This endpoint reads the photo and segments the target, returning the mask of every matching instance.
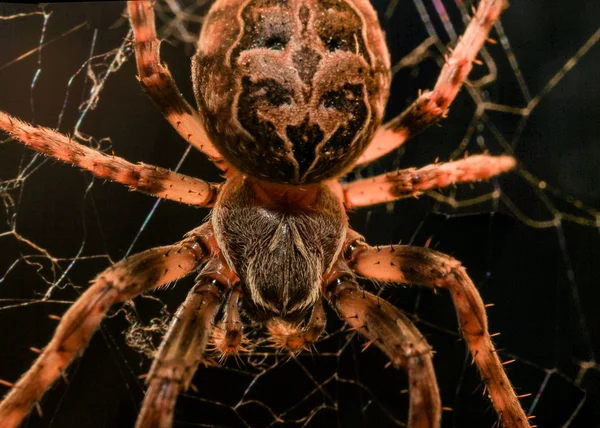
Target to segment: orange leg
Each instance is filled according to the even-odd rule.
[[[434,89],[430,92],[423,92],[416,101],[398,116],[380,127],[371,143],[357,161],[355,166],[368,163],[384,155],[401,146],[405,142],[444,116],[461,88],[471,69],[474,60],[485,42],[492,27],[507,6],[506,0],[481,0],[475,14],[448,60],[442,69]]]
[[[415,428],[436,428],[440,426],[441,412],[441,402],[436,377],[433,366],[431,348],[423,336],[407,317],[391,304],[361,289],[355,281],[347,278],[344,280],[340,278],[327,286],[326,295],[343,319],[356,331],[370,341],[366,345],[374,344],[388,356],[392,365],[396,367],[403,367],[408,374],[410,402],[409,417],[409,426]]]
[[[511,170],[516,164],[514,158],[507,156],[494,157],[486,155],[474,155],[458,161],[428,165],[419,169],[413,168],[405,169],[343,184],[344,202],[347,208],[362,207],[393,201],[399,199],[418,195],[430,189],[439,188],[458,183],[484,180]]]
[[[172,427],[175,405],[178,395],[187,389],[196,370],[203,357],[212,327],[213,321],[222,302],[224,289],[208,276],[202,275],[189,293],[184,303],[180,305],[172,320],[171,324],[154,361],[147,380],[148,386],[141,412],[137,420],[136,427],[140,428],[153,427]]]
[[[181,174],[162,168],[141,163],[135,164],[129,162],[122,158],[105,154],[78,143],[69,137],[48,128],[33,126],[0,111],[0,129],[6,132],[24,144],[35,150],[65,162],[70,163],[90,172],[99,178],[108,179],[127,185],[130,189],[162,198],[197,206],[212,206],[216,199],[220,185],[208,182]]]
[[[207,246],[201,242],[206,239],[207,226],[194,230],[190,237],[174,245],[151,249],[130,257],[105,270],[94,280],[92,284],[67,311],[63,316],[52,339],[29,370],[14,386],[0,404],[0,419],[2,428],[16,428],[35,404],[68,366],[84,349],[105,315],[112,305],[132,298],[146,291],[176,280],[194,271],[208,256],[203,249]]]
[[[520,404],[517,396],[505,372],[489,334],[484,304],[475,286],[460,263],[451,257],[431,249],[408,246],[395,245],[380,247],[370,247],[359,239],[350,245],[350,250],[347,259],[349,265],[358,274],[375,280],[414,284],[436,288],[444,288],[450,292],[456,311],[461,332],[471,352],[472,357],[480,372],[490,398],[504,428],[525,428],[530,427],[529,421]]]
[[[131,26],[134,32],[135,39],[134,43],[139,79],[148,94],[159,107],[169,122],[186,141],[207,155],[221,169],[225,171],[231,169],[211,142],[199,114],[185,99],[179,90],[168,68],[161,63],[160,54],[160,42],[157,38],[153,5],[153,1],[128,1],[128,7]]]

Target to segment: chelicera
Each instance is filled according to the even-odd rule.
[[[140,83],[184,139],[210,157],[226,176],[226,182],[215,184],[146,164],[137,164],[93,150],[50,129],[32,126],[0,111],[0,128],[33,149],[151,195],[196,206],[213,207],[210,220],[173,245],[151,249],[128,258],[102,272],[62,318],[54,336],[29,371],[14,386],[0,404],[0,419],[4,427],[16,427],[57,377],[84,348],[110,306],[190,274],[197,274],[196,283],[175,315],[147,378],[148,389],[137,426],[171,427],[177,395],[187,389],[210,340],[224,356],[239,353],[244,348],[243,317],[265,325],[274,345],[296,354],[317,340],[325,328],[324,300],[329,303],[348,324],[385,353],[393,365],[407,370],[410,386],[410,427],[438,427],[441,419],[441,403],[429,345],[410,320],[390,304],[360,288],[356,277],[448,289],[453,299],[461,329],[502,424],[506,427],[528,427],[528,422],[489,336],[484,305],[473,283],[457,260],[431,249],[397,245],[373,248],[348,226],[346,210],[395,200],[452,184],[490,178],[514,168],[515,160],[508,156],[475,155],[462,160],[413,168],[342,184],[339,177],[390,152],[444,115],[471,70],[472,63],[505,6],[504,0],[482,0],[459,43],[449,57],[433,90],[422,94],[404,113],[382,125],[391,80],[389,52],[375,12],[368,0],[216,0],[207,16],[191,68],[198,112],[182,97],[166,67],[161,64],[152,3],[145,1],[128,2]]]

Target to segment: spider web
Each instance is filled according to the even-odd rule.
[[[363,176],[484,152],[513,154],[519,161],[518,171],[487,183],[476,183],[350,214],[351,225],[373,244],[407,243],[434,247],[463,261],[487,304],[491,331],[503,333],[495,339],[503,360],[515,360],[506,369],[522,400],[538,427],[600,427],[600,379],[596,357],[600,349],[596,260],[600,254],[600,150],[598,65],[600,61],[600,3],[543,1],[514,2],[492,34],[497,43],[488,44],[471,76],[470,85],[459,94],[447,118],[391,155],[355,174]],[[172,242],[205,220],[207,212],[131,192],[34,153],[11,141],[0,145],[0,379],[15,382],[51,337],[56,321],[97,273],[131,253]],[[0,4],[0,109],[34,123],[58,128],[101,150],[217,182],[219,173],[201,154],[188,149],[137,84],[124,5],[113,3],[32,5]],[[266,347],[260,330],[250,334],[258,345],[252,353],[218,367],[201,368],[194,379],[195,388],[179,398],[176,416],[176,426],[260,427],[267,426],[403,426],[407,418],[407,378],[400,370],[385,369],[386,359],[377,349],[362,350],[362,344],[330,311],[327,332],[315,351],[293,359]],[[144,394],[143,376],[171,315],[192,285],[189,279],[113,310],[83,355],[40,403],[42,417],[31,415],[25,427],[132,426]],[[461,0],[374,1],[390,44],[395,74],[388,116],[396,115],[423,89],[432,87],[448,48],[462,31],[470,4]],[[444,404],[443,427],[495,426],[497,420],[458,332],[450,296],[413,287],[397,287],[377,291],[408,314],[436,350],[434,361]],[[208,4],[170,0],[158,5],[163,57],[185,95],[192,100],[188,58]]]

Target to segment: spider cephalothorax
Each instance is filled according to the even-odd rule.
[[[240,170],[260,179],[291,184],[312,183],[336,176],[348,169],[365,148],[382,120],[390,82],[389,55],[377,17],[369,2],[363,1],[303,0],[262,0],[240,1],[220,0],[215,3],[204,24],[194,62],[193,73],[197,101],[201,108],[209,134],[226,160]]]
[[[404,113],[380,127],[390,80],[388,52],[375,14],[368,0],[218,0],[208,14],[194,61],[192,78],[201,115],[197,114],[179,92],[167,68],[161,64],[151,1],[130,1],[129,10],[140,82],[174,127],[191,144],[208,155],[227,175],[225,184],[211,183],[153,166],[132,163],[94,150],[50,129],[32,126],[0,111],[0,128],[38,151],[154,196],[214,209],[209,221],[188,233],[180,243],[154,248],[127,258],[102,272],[63,316],[54,336],[31,368],[0,403],[1,427],[15,428],[66,367],[82,351],[110,306],[190,274],[197,274],[196,282],[176,313],[147,376],[148,389],[137,424],[138,428],[172,426],[176,396],[189,387],[198,364],[203,361],[209,339],[223,357],[247,350],[240,307],[254,320],[266,327],[273,345],[296,353],[311,346],[325,329],[325,299],[355,331],[385,352],[394,366],[407,369],[410,388],[409,426],[421,428],[438,428],[441,420],[441,401],[433,366],[431,348],[412,322],[394,306],[361,288],[357,281],[358,275],[382,282],[398,282],[447,289],[452,296],[461,330],[504,427],[521,428],[530,426],[489,336],[484,304],[468,274],[457,260],[428,248],[397,245],[370,247],[348,224],[345,209],[388,202],[451,184],[491,178],[516,166],[511,156],[474,155],[461,160],[407,169],[342,184],[339,178],[349,168],[372,161],[402,145],[405,140],[441,118],[456,95],[505,4],[504,0],[482,0],[465,32],[443,68],[433,91],[423,93]]]
[[[220,199],[212,213],[212,223],[215,235],[225,259],[240,278],[246,297],[244,302],[248,315],[257,320],[264,321],[276,316],[295,322],[321,298],[322,276],[330,270],[342,247],[347,227],[346,213],[336,197],[326,185],[314,185],[302,188],[288,188],[243,177],[236,177],[228,182],[221,192]]]

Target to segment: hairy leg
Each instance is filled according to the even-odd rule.
[[[434,428],[440,426],[441,412],[441,402],[432,360],[431,348],[423,336],[407,317],[391,304],[361,289],[353,279],[342,278],[331,283],[325,291],[327,297],[343,319],[354,329],[385,353],[395,367],[402,367],[407,371],[409,378],[410,409],[409,414],[409,426],[415,428]]]
[[[157,38],[153,5],[153,1],[129,1],[128,4],[131,26],[134,32],[135,39],[134,43],[139,79],[148,94],[159,107],[169,122],[186,141],[209,156],[212,161],[221,169],[225,171],[231,168],[224,160],[207,135],[203,122],[198,113],[185,99],[179,90],[168,68],[161,63],[160,54],[160,42]]]
[[[219,361],[225,360],[232,354],[236,359],[240,351],[246,351],[245,345],[246,341],[243,332],[243,324],[238,307],[241,294],[241,287],[234,286],[227,297],[223,311],[223,316],[219,323],[215,325],[212,334],[212,349],[219,353]]]
[[[474,155],[458,161],[428,165],[419,169],[415,168],[404,169],[343,184],[344,203],[347,208],[362,207],[388,202],[412,196],[417,196],[428,190],[444,187],[458,183],[484,180],[511,170],[516,165],[516,161],[511,156],[502,156]]]
[[[370,247],[359,239],[350,245],[347,254],[348,263],[355,272],[370,279],[416,284],[436,288],[444,288],[449,290],[456,310],[461,331],[482,377],[490,398],[502,423],[505,428],[516,428],[531,427],[520,404],[513,388],[505,372],[489,334],[484,304],[475,286],[460,263],[451,257],[431,249],[418,247],[395,245],[380,247]]]
[[[98,178],[109,179],[128,186],[133,190],[170,200],[197,206],[212,206],[216,199],[220,185],[173,172],[166,169],[141,163],[135,164],[129,162],[122,158],[105,154],[81,144],[67,136],[48,128],[33,126],[0,111],[0,129],[6,132],[19,141],[37,151],[57,159],[77,166],[82,169],[89,171]]]
[[[204,247],[205,231],[202,227],[197,229],[197,235],[186,239],[174,245],[155,248],[132,256],[118,263],[101,273],[92,284],[67,311],[63,316],[52,339],[29,370],[14,386],[0,404],[0,419],[3,428],[16,428],[34,405],[80,352],[84,349],[106,313],[113,304],[128,300],[145,291],[173,281],[194,271],[207,256]]]
[[[208,276],[201,275],[183,303],[173,317],[171,324],[154,361],[147,380],[148,386],[141,412],[136,423],[136,427],[141,428],[151,427],[170,428],[173,422],[175,405],[178,395],[188,388],[198,365],[202,361],[214,319],[223,300],[224,286]]]
[[[405,142],[444,116],[461,88],[471,69],[474,60],[485,42],[492,27],[498,19],[501,13],[507,6],[507,0],[481,0],[475,14],[458,43],[443,67],[433,90],[422,93],[415,102],[408,107],[404,112],[379,128],[373,140],[357,161],[355,166],[368,163],[384,155],[401,146]]]

